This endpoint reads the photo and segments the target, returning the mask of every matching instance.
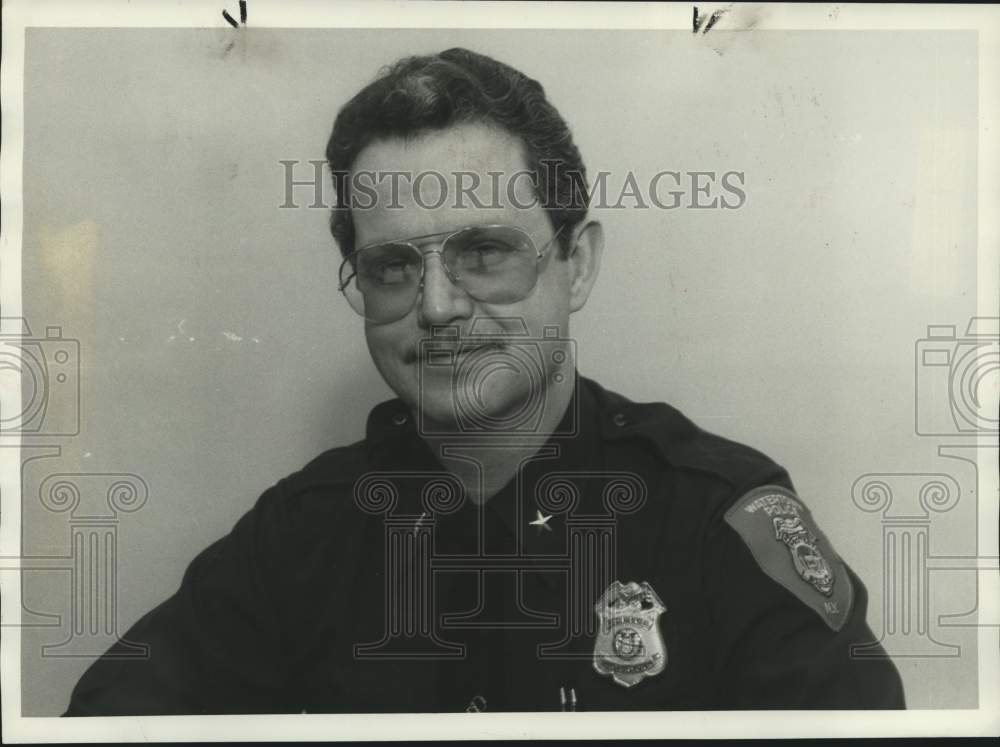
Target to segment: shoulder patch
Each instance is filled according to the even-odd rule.
[[[763,571],[815,611],[831,629],[839,632],[849,617],[854,597],[852,584],[842,561],[814,521],[808,509],[791,490],[780,486],[766,485],[755,489],[744,495],[725,514],[725,521],[739,533]]]

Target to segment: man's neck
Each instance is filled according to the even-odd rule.
[[[457,477],[463,484],[469,499],[478,504],[483,504],[503,489],[516,474],[521,465],[535,457],[561,423],[571,403],[578,378],[574,376],[566,378],[561,384],[550,382],[546,390],[541,417],[537,427],[523,438],[484,438],[483,433],[442,436],[424,434],[423,438],[442,466]]]

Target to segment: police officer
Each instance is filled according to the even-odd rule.
[[[361,317],[374,364],[398,397],[372,409],[363,441],[328,451],[269,489],[227,535],[194,558],[174,596],[139,620],[109,652],[89,668],[74,690],[67,715],[311,712],[904,708],[900,676],[866,624],[866,587],[835,552],[782,468],[757,451],[705,432],[667,404],[636,404],[577,373],[568,317],[584,306],[598,274],[603,247],[601,225],[588,219],[584,166],[566,124],[536,82],[504,64],[465,49],[402,60],[355,96],[339,113],[326,150],[338,191],[331,227],[343,253],[340,288]],[[125,642],[149,645],[147,660],[115,658]]]

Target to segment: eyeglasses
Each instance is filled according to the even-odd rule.
[[[374,323],[388,323],[405,317],[413,307],[423,287],[426,259],[430,254],[438,254],[449,280],[477,301],[504,304],[523,300],[534,289],[538,275],[538,266],[546,251],[560,234],[562,225],[539,250],[528,233],[517,227],[501,225],[480,225],[447,232],[424,235],[405,240],[374,243],[357,249],[345,258],[339,270],[340,290],[357,313]],[[423,251],[413,242],[442,237],[439,249]]]

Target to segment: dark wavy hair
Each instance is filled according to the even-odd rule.
[[[561,255],[567,256],[574,227],[586,218],[588,201],[585,168],[567,123],[549,102],[541,85],[516,69],[484,55],[461,48],[453,48],[434,55],[405,57],[382,71],[379,77],[356,94],[337,114],[325,153],[333,176],[336,200],[330,223],[332,233],[344,255],[354,250],[355,232],[350,210],[350,170],[358,154],[373,141],[404,137],[475,121],[498,126],[523,141],[527,168],[532,174],[540,204],[547,210],[553,229],[564,228],[560,235]]]

